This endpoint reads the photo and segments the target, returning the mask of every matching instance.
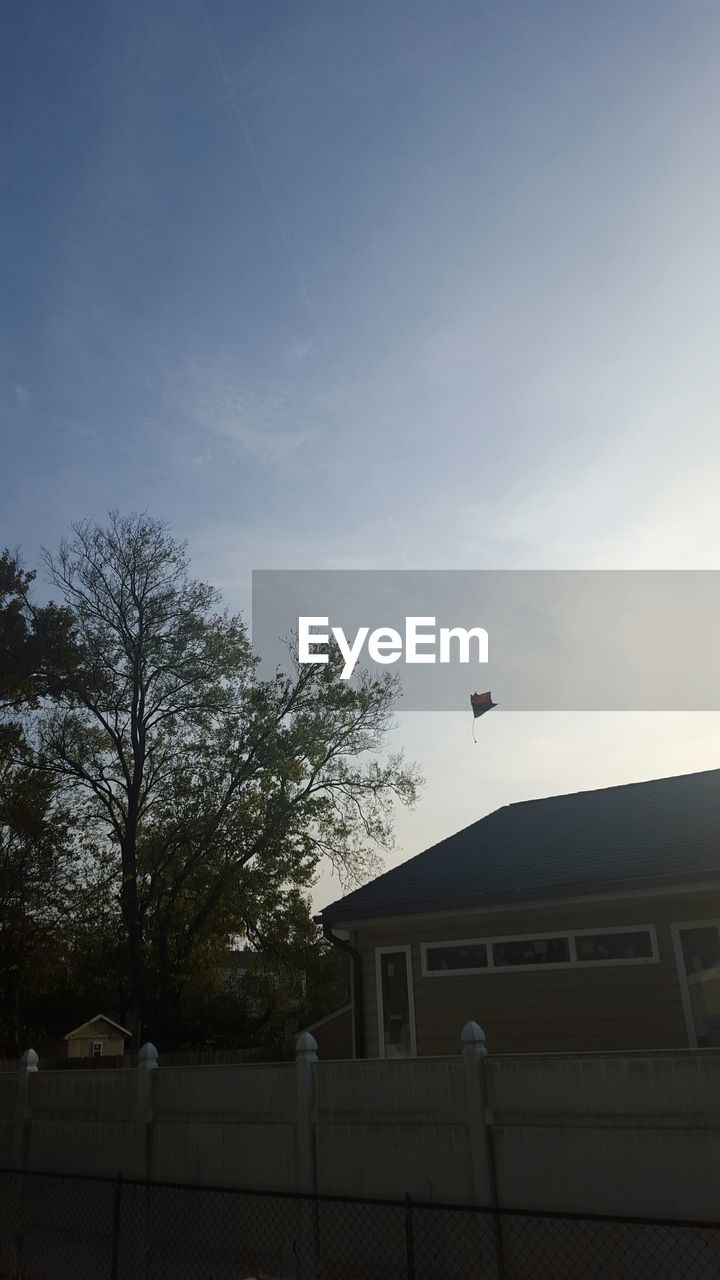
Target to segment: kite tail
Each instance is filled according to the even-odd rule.
[[[473,720],[472,732],[473,740],[476,744],[476,735],[475,731],[476,727],[476,722],[477,721]]]

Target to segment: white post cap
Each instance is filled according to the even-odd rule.
[[[463,1028],[461,1035],[462,1052],[470,1056],[483,1056],[487,1053],[485,1033],[478,1023],[474,1021],[469,1021]]]
[[[151,1042],[147,1042],[139,1049],[137,1064],[138,1068],[150,1069],[154,1069],[158,1067],[158,1050]]]
[[[310,1032],[301,1032],[296,1036],[295,1043],[295,1048],[296,1058],[305,1058],[311,1061],[317,1060],[317,1051],[318,1047],[317,1042]]]

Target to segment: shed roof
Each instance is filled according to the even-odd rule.
[[[133,1033],[128,1029],[123,1027],[112,1019],[103,1014],[99,1014],[85,1022],[66,1034],[65,1039],[67,1040],[76,1036],[83,1031],[91,1027],[96,1023],[100,1021],[107,1023],[121,1033],[123,1036],[130,1037]]]
[[[328,923],[397,916],[576,895],[687,882],[720,875],[720,768],[691,774],[516,803],[500,808],[325,908],[321,916]]]

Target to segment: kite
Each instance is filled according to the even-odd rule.
[[[473,724],[473,738],[476,742],[475,731],[475,720],[497,705],[492,699],[491,691],[480,693],[475,692],[471,694],[470,701],[474,719]]]

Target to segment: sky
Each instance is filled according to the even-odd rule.
[[[0,232],[0,545],[19,546],[29,567],[80,517],[147,508],[187,538],[195,572],[220,586],[228,606],[248,611],[252,568],[720,568],[718,391],[720,322],[720,11],[714,1],[452,0],[123,0],[2,0]],[[715,714],[497,714],[484,718],[474,745],[468,713],[401,714],[391,743],[419,762],[428,782],[418,808],[398,816],[394,864],[507,801],[720,766],[720,722]],[[340,892],[325,874],[315,892],[320,906]]]

